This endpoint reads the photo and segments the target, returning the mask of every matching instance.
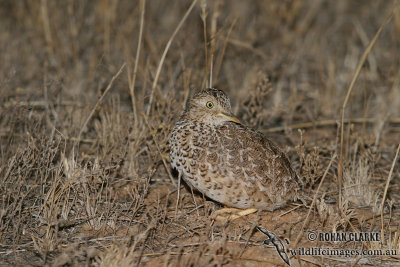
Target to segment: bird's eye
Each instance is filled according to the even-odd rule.
[[[213,102],[209,101],[206,103],[206,107],[210,109],[212,109],[214,106]]]

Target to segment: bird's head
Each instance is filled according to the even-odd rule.
[[[187,103],[184,115],[187,119],[203,122],[209,124],[217,125],[227,121],[231,121],[237,123],[241,123],[232,113],[230,101],[228,97],[222,90],[210,88],[208,88],[200,91],[193,96],[191,100]]]

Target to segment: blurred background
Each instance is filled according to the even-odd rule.
[[[218,206],[185,189],[179,215],[173,216],[176,196],[176,179],[169,168],[167,135],[181,113],[187,99],[197,90],[211,86],[225,90],[231,99],[234,112],[244,123],[265,133],[284,148],[296,169],[309,186],[309,194],[313,193],[332,156],[343,147],[343,196],[344,210],[366,207],[373,213],[378,211],[384,187],[395,153],[400,134],[400,9],[397,1],[347,0],[328,1],[318,0],[223,1],[101,0],[96,1],[2,0],[0,4],[0,192],[2,196],[0,219],[2,260],[8,264],[60,265],[67,264],[113,264],[118,251],[126,251],[119,259],[131,263],[202,264],[210,258],[219,261],[218,254],[237,254],[225,244],[217,254],[194,254],[217,246],[210,236],[208,212]],[[348,225],[345,219],[334,216],[338,198],[337,176],[338,161],[336,157],[326,179],[324,192],[331,192],[330,197],[322,196],[319,203],[334,205],[313,226],[346,229]],[[341,146],[339,138],[341,111],[349,86],[361,57],[370,42],[389,16],[387,22],[367,58],[345,107],[344,141]],[[388,210],[396,206],[399,177],[398,163],[393,172],[388,196],[391,200]],[[193,238],[183,229],[194,224],[204,229],[196,234],[201,245],[179,249],[181,244]],[[172,222],[182,226],[165,231]],[[227,228],[212,229],[223,236]],[[228,264],[235,262],[233,256],[225,259]],[[196,217],[192,217],[193,204],[197,209]],[[241,240],[228,235],[224,240]],[[140,232],[147,238],[134,238]],[[359,224],[360,229],[374,224]],[[262,251],[253,255],[262,256]]]

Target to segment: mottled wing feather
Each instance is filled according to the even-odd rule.
[[[258,190],[267,194],[273,202],[280,202],[290,198],[299,188],[299,180],[290,163],[286,155],[272,142],[261,133],[242,125],[231,122],[228,122],[220,128],[224,131],[228,132],[227,136],[234,137],[234,142],[229,146],[225,152],[231,156],[229,163],[231,170],[241,168],[243,175],[235,177],[242,179],[251,184],[249,187],[256,185]],[[222,139],[225,134],[221,133]]]
[[[184,180],[190,185],[214,200],[233,207],[246,208],[253,207],[267,209],[274,209],[295,198],[299,185],[298,179],[285,154],[262,134],[245,126],[231,122],[227,122],[214,128],[199,122],[186,120],[178,122],[171,135],[170,141],[171,155],[171,165],[181,173]]]

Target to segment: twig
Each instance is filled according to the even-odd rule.
[[[129,83],[131,98],[132,105],[134,116],[134,128],[136,131],[138,124],[138,120],[136,104],[135,89],[135,85],[137,70],[139,62],[140,53],[143,31],[145,8],[146,0],[141,0],[141,4],[140,9],[141,13],[140,26],[139,35],[136,54],[135,63],[132,77],[131,80],[128,72]]]
[[[386,185],[384,190],[384,194],[382,198],[382,201],[380,206],[381,220],[381,240],[384,241],[384,229],[383,231],[384,225],[383,214],[384,204],[387,194],[388,188],[390,183],[394,168],[396,163],[400,148],[400,144],[399,142],[395,156],[393,160],[391,168],[389,174],[387,178]]]
[[[18,101],[12,100],[5,103],[1,105],[6,108],[9,108],[17,106],[25,107],[32,107],[32,108],[36,107],[40,108],[44,108],[48,105],[48,101],[44,100],[32,101]],[[61,102],[56,102],[52,103],[52,105],[57,106],[70,106],[85,107],[86,105],[87,104],[77,102],[75,101],[59,101]]]
[[[359,261],[362,257],[360,254],[352,264],[351,267],[353,267],[357,265]]]
[[[251,51],[255,54],[263,58],[263,59],[267,59],[268,57],[262,50],[255,48],[250,43],[239,40],[226,37],[225,37],[230,44],[243,48],[247,49]],[[224,36],[219,36],[216,38],[224,38]]]
[[[97,141],[94,139],[79,139],[75,137],[66,137],[64,136],[62,137],[68,141],[78,142],[82,143],[93,144]],[[26,133],[13,133],[5,131],[0,131],[0,137],[5,136],[10,136],[23,138],[24,137],[29,137],[30,135]],[[60,133],[57,129],[55,130]]]
[[[159,145],[153,134],[152,135],[153,130],[149,124],[146,116],[143,113],[143,117],[148,128],[151,134],[153,140],[156,146],[159,153],[164,166],[166,170],[173,185],[176,186],[176,184],[170,171],[169,167],[165,161],[165,160],[161,152],[160,146]]]
[[[326,126],[337,125],[338,121],[336,120],[324,120],[320,121],[308,122],[294,124],[292,125],[279,127],[275,127],[266,129],[262,129],[259,131],[266,132],[279,132],[288,129],[310,128],[315,127]],[[345,118],[344,123],[372,123],[376,121],[376,119],[374,118],[354,118],[352,119],[346,119]],[[396,124],[400,123],[400,118],[392,118],[387,121],[390,123]]]
[[[351,82],[348,88],[347,92],[341,111],[341,117],[340,140],[340,150],[338,168],[338,185],[339,197],[338,206],[341,213],[342,201],[342,186],[343,164],[343,151],[344,121],[344,117],[345,109],[353,88],[358,77],[360,73],[362,67],[380,34],[385,26],[391,18],[393,13],[393,8],[392,10],[380,27],[364,52],[357,66],[356,70],[354,74]]]
[[[336,158],[336,154],[334,154],[331,159],[325,171],[319,184],[316,192],[315,192],[313,200],[309,208],[306,218],[298,235],[293,246],[295,249],[302,236],[304,229],[306,226],[308,224],[311,212],[317,197],[322,184],[323,184],[324,181],[332,164],[334,159]]]
[[[52,36],[51,32],[49,18],[48,13],[47,0],[41,0],[40,8],[42,21],[43,23],[43,27],[47,49],[50,57],[54,57],[53,44]]]
[[[224,56],[228,42],[228,39],[235,25],[238,20],[239,19],[235,18],[231,25],[229,29],[226,37],[224,41],[223,42],[223,47],[216,64],[215,78],[217,81],[217,78],[219,74],[221,67]]]
[[[208,62],[208,51],[207,46],[208,48],[207,29],[207,14],[208,16],[207,7],[207,2],[203,0],[200,5],[201,5],[201,17],[203,24],[203,30],[204,46],[205,64],[205,75],[207,75],[209,65]],[[212,86],[210,85],[206,85],[206,87]]]
[[[179,172],[178,179],[178,184],[177,191],[178,189],[177,196],[177,197],[175,209],[175,217],[176,219],[179,203],[180,198],[180,194],[181,180],[182,176],[181,172]]]
[[[154,95],[154,91],[157,85],[157,84],[161,70],[162,67],[167,53],[171,45],[173,40],[185,21],[198,0],[193,0],[192,4],[191,5],[183,17],[175,30],[169,40],[165,48],[159,63],[156,73],[155,78],[152,85],[150,98],[149,101],[148,107],[146,113],[147,116],[149,116],[151,109],[152,104]]]
[[[213,9],[213,13],[211,19],[211,29],[210,34],[211,32],[210,39],[210,58],[208,62],[210,64],[209,77],[209,82],[208,87],[212,87],[213,73],[214,56],[216,48],[216,38],[215,40],[217,29],[217,21],[220,14],[219,8],[220,2],[220,1],[216,0],[218,1],[214,1]]]
[[[118,72],[113,76],[105,91],[104,91],[102,95],[97,102],[95,106],[92,110],[82,127],[79,133],[77,140],[79,141],[81,137],[81,135],[84,129],[92,117],[94,113],[98,107],[101,103],[105,96],[107,94],[116,78],[120,75],[126,64],[125,62],[120,68]]]

